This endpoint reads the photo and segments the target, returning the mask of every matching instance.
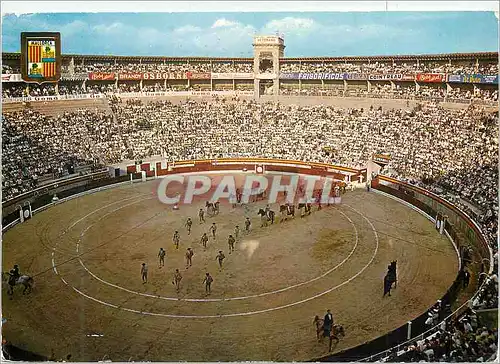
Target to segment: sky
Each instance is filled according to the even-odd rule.
[[[2,14],[2,52],[20,52],[20,33],[24,31],[56,31],[61,33],[62,54],[86,54],[152,56],[252,57],[252,36],[257,35],[274,35],[277,31],[285,37],[285,57],[352,56],[498,51],[498,20],[494,12],[299,12],[211,13],[202,12],[198,13],[70,13]]]

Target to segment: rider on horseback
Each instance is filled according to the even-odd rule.
[[[10,272],[14,279],[15,277],[16,281],[20,276],[19,268],[18,265],[14,265],[13,269]]]
[[[20,274],[18,265],[14,265],[14,267],[9,273],[9,284],[11,285],[15,285],[16,281],[20,278]]]

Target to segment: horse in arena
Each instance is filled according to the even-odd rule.
[[[275,212],[271,210],[267,210],[267,212],[262,208],[260,208],[258,214],[259,215],[261,216],[261,227],[267,227],[269,221],[272,224],[274,224]]]
[[[15,286],[18,285],[22,285],[24,286],[23,295],[27,293],[31,293],[34,283],[34,282],[33,278],[27,275],[23,275],[19,276],[20,277],[16,279],[9,274],[8,272],[4,272],[3,275],[4,280],[5,280],[8,285],[8,293],[9,295],[13,295],[13,291]]]
[[[310,203],[299,203],[297,207],[300,212],[300,216],[303,217],[306,215],[310,215],[312,210],[312,204]]]
[[[295,206],[287,203],[288,204],[280,205],[280,211],[281,217],[280,222],[285,221],[287,220],[288,216],[291,216],[293,219],[295,215]]]
[[[392,288],[393,283],[394,284],[394,288],[397,288],[397,261],[392,261],[388,267],[388,271],[384,278],[384,295],[383,295],[385,298],[385,295],[391,296],[390,292]]]
[[[342,325],[338,324],[334,324],[329,332],[327,333],[324,332],[324,320],[320,318],[316,315],[313,321],[314,326],[315,325],[318,342],[322,341],[323,337],[329,337],[329,352],[332,348],[332,344],[334,340],[338,343],[341,337],[345,337],[345,331]]]

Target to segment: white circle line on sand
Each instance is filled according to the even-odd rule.
[[[121,200],[117,201],[101,207],[97,209],[92,211],[88,214],[75,221],[63,231],[58,235],[56,239],[60,239],[63,236],[71,229],[75,226],[80,222],[99,211],[108,207],[116,204],[122,202],[141,197],[149,194],[141,194]],[[56,240],[55,244],[52,248],[53,252],[58,252],[62,254],[69,254],[66,252],[58,251],[56,248],[58,244],[57,240]]]
[[[209,298],[195,298],[191,299],[174,297],[169,297],[138,292],[120,286],[109,282],[99,277],[87,268],[80,258],[78,260],[83,268],[95,279],[109,286],[137,295],[165,300],[174,301],[197,302],[216,302],[227,301],[242,300],[261,297],[282,292],[305,285],[312,283],[330,274],[348,261],[355,251],[359,243],[359,233],[353,221],[342,211],[338,210],[351,224],[354,229],[356,237],[354,246],[347,257],[341,262],[332,268],[320,275],[307,281],[286,287],[271,291],[253,295],[237,297],[219,298],[207,299]],[[85,232],[95,224],[88,226],[81,235],[81,239]],[[111,213],[120,209],[117,209],[110,212]]]
[[[117,306],[97,299],[88,295],[87,295],[73,287],[74,290],[89,299],[102,304],[122,310],[146,315],[173,318],[192,318],[196,319],[215,318],[232,317],[247,316],[275,311],[282,309],[291,307],[313,300],[329,293],[341,287],[355,279],[365,271],[372,263],[378,253],[379,245],[379,238],[376,230],[374,226],[368,218],[357,210],[349,205],[345,204],[347,206],[364,218],[370,225],[375,235],[376,245],[374,252],[370,260],[360,271],[350,278],[339,284],[325,291],[305,299],[288,304],[271,308],[261,310],[230,314],[210,315],[179,315],[149,312],[145,311],[139,311]]]

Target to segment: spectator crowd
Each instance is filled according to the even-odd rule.
[[[270,103],[264,104],[253,102],[188,102],[174,105],[167,101],[153,101],[146,103],[136,100],[124,102],[114,102],[111,106],[112,114],[102,111],[81,110],[52,117],[37,114],[30,110],[4,115],[4,156],[13,156],[4,160],[4,196],[13,196],[16,192],[8,189],[19,176],[8,177],[26,168],[29,178],[42,172],[36,152],[29,155],[30,148],[41,147],[53,152],[56,163],[44,154],[43,163],[59,168],[70,155],[79,160],[99,160],[103,163],[113,163],[161,155],[173,160],[255,156],[325,162],[358,168],[366,165],[373,153],[384,152],[393,156],[387,168],[392,175],[425,185],[443,193],[453,193],[452,199],[480,221],[492,240],[496,233],[497,207],[497,147],[496,118],[475,105],[463,110],[448,110],[433,104],[426,104],[410,112],[402,110],[344,109],[321,105],[302,107]],[[324,152],[325,147],[331,148],[334,152]],[[18,143],[16,138],[22,138],[23,142]]]
[[[126,73],[147,72],[191,72],[208,73],[212,72],[217,73],[249,73],[253,72],[253,62],[234,62],[230,61],[226,62],[189,62],[163,63],[155,62],[133,63],[116,63],[110,60],[109,62],[84,64],[74,65],[74,73],[106,72]]]
[[[498,331],[490,329],[481,324],[481,319],[473,309],[467,309],[465,313],[455,320],[449,319],[442,322],[437,332],[421,340],[418,340],[407,346],[402,353],[394,354],[388,358],[387,362],[493,362],[497,356]]]
[[[280,68],[280,72],[296,72],[319,73],[323,72],[330,73],[365,73],[388,74],[403,74],[426,73],[445,73],[461,75],[480,74],[484,74],[493,75],[498,74],[498,64],[494,63],[476,64],[473,62],[468,62],[461,64],[452,64],[445,62],[438,63],[436,62],[418,62],[414,61],[402,62],[389,62],[351,63],[339,61],[337,62],[320,62],[316,63],[310,62],[293,63],[288,61],[281,61]]]
[[[491,62],[477,64],[473,61],[453,64],[446,61],[437,62],[421,61],[385,61],[381,62],[375,61],[366,63],[362,61],[353,63],[345,61],[316,61],[289,61],[282,59],[280,63],[280,72],[337,73],[362,73],[395,74],[434,73],[446,73],[460,75],[482,74],[489,75],[498,74],[498,64]],[[214,61],[210,62],[192,61],[167,62],[155,61],[129,63],[110,61],[104,62],[96,62],[88,61],[64,69],[76,73],[103,72],[133,73],[138,72],[190,72],[239,73],[252,73],[254,65],[252,60],[246,61]]]

